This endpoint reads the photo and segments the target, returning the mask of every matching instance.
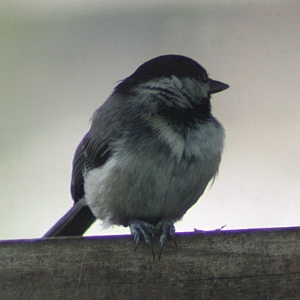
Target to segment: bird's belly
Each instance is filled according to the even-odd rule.
[[[208,183],[215,175],[218,169],[220,159],[220,155],[218,154],[208,160],[183,160],[178,163],[176,159],[171,157],[166,157],[157,160],[152,158],[148,159],[136,159],[127,157],[123,162],[119,161],[115,156],[102,167],[91,171],[85,176],[85,193],[87,202],[96,217],[104,221],[106,225],[114,224],[127,226],[130,219],[134,218],[138,218],[154,224],[163,218],[168,218],[175,221],[181,218],[185,213],[198,199],[204,191]]]
[[[208,183],[217,173],[221,157],[223,146],[224,133],[220,124],[216,122],[207,122],[206,125],[202,124],[186,133],[185,138],[166,125],[156,138],[144,136],[140,138],[135,137],[134,142],[128,143],[128,136],[116,144],[114,154],[102,167],[89,171],[84,177],[85,199],[96,217],[108,224],[128,225],[129,220],[133,218],[139,218],[149,222],[154,223],[165,217],[175,221],[181,218],[185,213],[198,199],[203,193]],[[127,146],[134,144],[134,149]]]

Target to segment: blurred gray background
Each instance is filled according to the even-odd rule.
[[[278,1],[211,0],[203,1],[157,1],[27,0],[2,1],[0,5],[0,64],[1,68],[0,83],[0,239],[31,238],[42,236],[72,205],[69,187],[72,159],[76,147],[89,128],[89,120],[93,112],[109,95],[118,81],[128,76],[143,62],[159,55],[172,53],[190,56],[205,67],[212,78],[230,84],[230,90],[214,95],[212,101],[214,115],[223,123],[227,133],[226,146],[218,178],[201,199],[176,225],[177,231],[191,231],[195,228],[209,230],[227,224],[227,229],[300,225],[300,164],[299,159],[300,141],[299,137],[300,97],[300,1]],[[102,230],[98,222],[86,234],[107,234],[128,233],[129,229],[117,227],[110,230]]]

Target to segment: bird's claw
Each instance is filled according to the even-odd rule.
[[[152,243],[152,239],[155,234],[155,228],[152,224],[142,221],[138,219],[131,219],[129,223],[129,227],[134,239],[136,245],[135,246],[134,251],[136,250],[138,246],[141,239],[142,238],[143,238],[145,242],[151,249],[153,260],[155,259],[155,255]]]
[[[168,219],[161,219],[157,224],[155,228],[156,228],[156,232],[157,232],[161,233],[160,238],[160,248],[158,258],[161,259],[161,256],[165,245],[169,237],[177,247],[176,235],[175,234],[175,229],[174,225],[172,221]]]
[[[160,244],[160,248],[158,256],[159,260],[160,260],[165,245],[168,239],[171,239],[177,247],[177,245],[175,232],[175,228],[172,221],[168,219],[163,219],[158,222],[155,226],[147,222],[136,219],[132,219],[129,223],[129,227],[132,235],[136,244],[134,250],[136,250],[140,242],[141,238],[144,239],[145,242],[151,249],[153,260],[155,259],[155,255],[152,243],[152,238],[156,235],[160,236],[159,240]]]

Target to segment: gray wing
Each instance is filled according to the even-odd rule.
[[[77,148],[74,157],[73,162],[73,166],[71,180],[71,195],[75,202],[83,198],[84,194],[84,183],[83,172],[87,171],[100,166],[104,164],[109,158],[112,152],[108,149],[109,141],[102,141],[102,143],[92,140],[90,132],[88,132],[83,139]]]
[[[111,142],[115,141],[121,136],[128,119],[124,113],[124,106],[121,102],[125,101],[112,95],[93,115],[91,127],[90,131],[86,134],[81,142],[76,149],[73,161],[73,166],[71,180],[71,194],[75,202],[84,197],[84,172],[101,166],[112,156]]]
[[[119,138],[126,127],[130,118],[124,111],[124,101],[126,104],[126,99],[122,99],[112,95],[93,115],[91,127],[90,131],[86,134],[76,150],[73,161],[73,166],[71,184],[71,193],[75,202],[71,209],[55,223],[53,227],[43,237],[72,236],[81,236],[93,224],[96,219],[84,200],[84,172],[102,166],[109,159],[113,152],[111,147],[111,143]]]

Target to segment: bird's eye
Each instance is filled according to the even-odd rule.
[[[203,73],[205,72],[202,73],[199,75],[200,79],[199,77],[200,81],[202,81],[204,83],[206,83],[208,81],[208,77],[207,73]]]

